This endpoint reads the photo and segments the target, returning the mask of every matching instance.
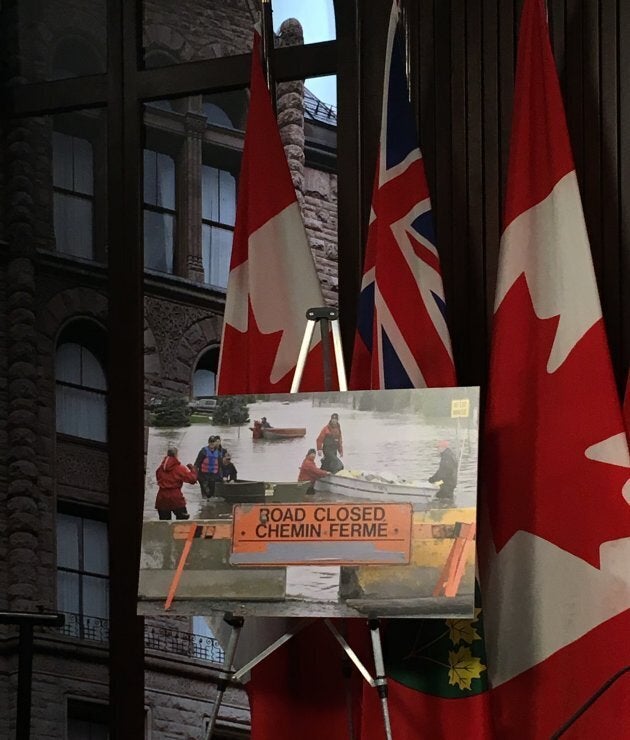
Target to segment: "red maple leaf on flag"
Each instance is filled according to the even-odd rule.
[[[249,299],[247,331],[242,332],[226,322],[224,328],[224,359],[226,371],[223,381],[227,393],[238,393],[243,388],[255,388],[266,393],[280,393],[287,392],[293,380],[295,368],[293,368],[275,383],[270,382],[271,370],[274,364],[283,333],[283,329],[268,333],[261,332]],[[321,341],[309,353],[304,369],[300,386],[301,392],[321,390],[322,384],[322,369],[323,363]],[[335,371],[335,358],[331,356],[331,370],[334,377]],[[251,352],[254,357],[246,357]],[[255,352],[250,348],[255,347]],[[243,341],[246,336],[247,342]]]
[[[525,276],[521,275],[511,288],[495,315],[495,358],[500,358],[502,372],[493,372],[494,388],[488,411],[488,429],[493,431],[489,443],[494,455],[487,463],[488,491],[509,495],[509,506],[498,500],[489,504],[495,546],[499,551],[519,529],[539,536],[599,568],[599,550],[601,543],[630,535],[630,508],[621,491],[629,476],[626,466],[609,464],[587,457],[587,450],[619,434],[621,426],[609,403],[615,392],[612,375],[594,378],[590,359],[604,354],[605,335],[601,319],[592,326],[577,343],[557,370],[548,373],[547,365],[560,317],[541,319],[536,316]],[[616,498],[607,494],[611,488],[620,492]],[[493,404],[492,399],[500,399],[501,403]]]

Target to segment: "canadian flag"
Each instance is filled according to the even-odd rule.
[[[264,77],[260,57],[260,36],[255,33],[252,55],[250,103],[239,183],[236,220],[219,365],[218,392],[222,394],[289,392],[305,328],[307,308],[323,306],[322,294]],[[345,685],[339,668],[339,648],[321,622],[306,629],[255,667],[248,685],[254,740],[273,738],[309,740],[322,737],[322,727],[330,740],[346,738]],[[285,619],[247,618],[241,634],[235,664],[241,667],[286,631]],[[300,390],[323,390],[323,360],[319,338],[312,343],[302,378]],[[224,628],[214,622],[213,626],[218,634]],[[321,657],[332,660],[331,676],[329,663]]]
[[[306,324],[305,312],[308,308],[323,305],[321,289],[308,243],[297,200],[263,74],[260,58],[260,36],[255,32],[252,55],[250,103],[239,182],[236,220],[228,283],[218,378],[218,394],[289,392]],[[303,376],[302,390],[322,390],[321,342],[314,340]]]
[[[618,396],[614,381],[559,84],[551,49],[543,0],[525,0],[520,28],[510,157],[493,331],[483,470],[486,547],[481,566],[488,663],[497,736],[509,738],[547,738],[564,724],[610,678],[630,662],[630,462]],[[566,738],[630,737],[630,694],[627,674],[575,721]]]
[[[626,431],[627,436],[630,444],[630,374],[629,372],[626,384],[624,400],[623,405],[623,412]]]

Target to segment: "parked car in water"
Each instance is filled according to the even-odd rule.
[[[201,414],[206,413],[211,414],[217,406],[217,401],[215,397],[201,397],[199,398],[195,398],[190,401],[189,406],[192,412]]]

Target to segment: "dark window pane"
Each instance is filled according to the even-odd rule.
[[[162,272],[173,273],[173,232],[174,220],[172,215],[145,210],[144,217],[144,241],[145,267]]]
[[[73,137],[74,186],[73,191],[88,195],[92,195],[94,190],[93,183],[93,155],[92,146],[89,141],[77,137]]]
[[[73,149],[72,143],[73,137],[59,132],[54,131],[52,135],[53,149],[53,186],[69,190],[73,190]]]
[[[235,222],[236,206],[236,178],[229,172],[221,170],[219,177],[219,196],[220,200],[219,207],[219,222],[225,224],[233,226]]]
[[[56,395],[56,432],[103,442],[107,439],[106,391],[107,387],[106,379],[101,362],[88,348],[76,342],[61,342],[56,351],[55,361]]]
[[[50,224],[50,233],[42,245],[49,249],[54,245],[55,250],[65,255],[83,259],[104,261],[107,241],[106,224],[106,150],[104,113],[100,110],[84,110],[60,114],[42,119],[45,123],[51,140],[51,162],[40,157],[40,183],[52,183],[53,193],[42,194],[40,224]],[[48,151],[42,141],[41,151]]]
[[[144,202],[153,205],[157,205],[157,152],[151,151],[145,149],[143,161],[144,167],[143,173],[144,191]]]
[[[166,154],[150,150],[144,150],[144,203],[171,210],[175,209],[175,164],[173,158]]]
[[[175,210],[175,164],[173,158],[165,154],[157,153],[157,160],[156,185],[156,200],[155,205],[171,210]]]
[[[205,220],[219,220],[219,170],[214,167],[203,165],[202,168],[202,218]]]
[[[79,592],[80,586],[79,575],[76,573],[70,573],[63,571],[58,571],[57,584],[57,608],[62,612],[77,614],[80,612],[80,607]]]
[[[72,256],[88,259],[93,259],[93,206],[92,201],[66,193],[54,192],[54,217],[55,239],[58,252]]]
[[[248,104],[248,97],[246,91],[242,90],[229,91],[203,95],[202,110],[207,119],[208,126],[232,129],[244,131]]]
[[[104,394],[64,385],[58,383],[56,391],[56,430],[60,433],[103,442],[107,441],[106,406],[106,398]]]
[[[85,720],[68,718],[68,730],[67,734],[68,740],[108,740],[109,734],[107,725],[102,723]]]
[[[227,289],[233,234],[231,230],[210,226],[203,224],[203,254],[204,276],[205,282],[211,285]]]
[[[58,346],[56,354],[55,376],[57,381],[83,386],[88,389],[105,391],[107,387],[106,380],[102,365],[95,355],[86,347],[74,342],[64,342]]]
[[[232,122],[226,112],[222,108],[215,104],[210,102],[203,102],[203,112],[207,119],[208,124],[229,128],[233,128]]]
[[[81,533],[81,518],[63,514],[59,514],[57,521],[57,566],[71,569],[78,570],[80,562],[79,556]]]
[[[21,58],[19,73],[26,81],[53,80],[103,73],[107,71],[106,34],[106,0],[88,0],[78,3],[73,0],[56,0],[56,2],[18,2],[18,33],[20,42]]]
[[[108,575],[109,570],[107,524],[100,521],[85,519],[83,529],[84,551],[84,570],[87,572],[104,575]]]
[[[55,360],[56,360],[55,375],[56,380],[77,385],[81,385],[81,345],[74,343],[63,343],[58,347]]]
[[[107,578],[99,578],[86,575],[82,576],[83,590],[83,614],[87,616],[103,618],[108,618],[108,594],[109,582]]]
[[[87,388],[105,391],[107,388],[106,377],[102,365],[94,354],[85,347],[81,346],[81,385]]]
[[[180,5],[169,0],[146,0],[143,4],[143,30],[144,64],[147,69],[192,61],[242,54],[251,50],[253,28],[259,16],[257,4],[240,0],[226,0],[219,2],[204,0],[188,3],[183,13]]]
[[[93,151],[92,144],[88,140],[56,131],[53,131],[53,183],[55,187],[87,195],[92,195],[94,190],[93,175]]]

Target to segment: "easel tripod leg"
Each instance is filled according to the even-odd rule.
[[[242,617],[225,616],[225,622],[231,627],[231,631],[224,659],[224,669],[220,672],[217,684],[217,691],[205,735],[205,740],[211,740],[225,691],[233,675],[233,664],[239,637],[244,621]]]
[[[370,619],[369,623],[376,674],[375,679],[375,685],[380,698],[384,724],[386,740],[392,740],[392,734],[388,704],[388,688],[383,656],[380,632],[380,622],[376,619]]]

